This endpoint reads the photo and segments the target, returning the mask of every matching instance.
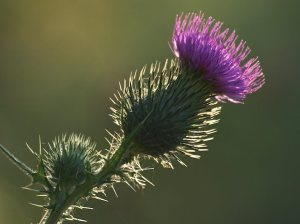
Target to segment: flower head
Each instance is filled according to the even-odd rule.
[[[172,39],[172,50],[190,72],[200,75],[213,86],[213,90],[216,97],[219,101],[229,101],[237,103],[243,101],[247,95],[256,91],[264,84],[264,76],[261,69],[260,64],[257,58],[252,58],[246,61],[246,59],[250,52],[250,48],[246,46],[246,42],[242,40],[237,44],[237,36],[234,31],[229,34],[229,29],[222,30],[222,22],[216,22],[210,17],[206,20],[203,13],[197,14],[193,13],[182,16],[177,16]]]

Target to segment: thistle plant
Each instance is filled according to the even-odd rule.
[[[153,160],[166,168],[173,168],[176,161],[183,165],[182,156],[188,156],[194,158],[200,158],[199,152],[207,150],[207,141],[212,140],[215,132],[215,125],[219,120],[218,116],[223,102],[243,103],[248,95],[258,90],[264,83],[264,76],[257,58],[246,59],[251,52],[245,41],[236,42],[238,38],[234,31],[230,34],[228,29],[223,29],[222,22],[215,22],[210,16],[207,20],[202,13],[192,14],[177,16],[171,43],[175,58],[162,63],[157,62],[148,67],[144,67],[138,72],[132,73],[129,78],[122,83],[118,92],[112,98],[111,116],[114,122],[119,128],[118,132],[110,133],[107,139],[109,143],[108,149],[101,150],[89,139],[80,134],[62,135],[55,138],[51,143],[40,143],[38,151],[27,147],[37,160],[37,166],[34,170],[14,156],[12,152],[0,145],[2,152],[31,179],[31,184],[24,188],[41,193],[45,199],[45,204],[40,206],[44,208],[44,214],[40,220],[40,224],[62,223],[66,220],[85,221],[74,217],[75,208],[85,209],[89,199],[107,200],[105,193],[108,188],[113,189],[116,193],[115,184],[124,183],[134,189],[144,188],[148,184],[153,184],[144,176],[144,172],[152,167],[144,167],[143,163],[145,159]]]

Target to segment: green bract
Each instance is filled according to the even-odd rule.
[[[184,154],[196,158],[200,157],[195,152],[206,150],[206,141],[212,139],[211,134],[216,131],[209,126],[217,122],[215,116],[219,114],[220,110],[215,99],[211,95],[210,87],[200,79],[190,75],[183,69],[179,65],[178,61],[175,60],[170,63],[166,62],[162,69],[159,63],[153,64],[148,71],[146,65],[138,75],[136,72],[130,76],[129,83],[125,82],[121,89],[113,100],[114,106],[112,109],[112,116],[115,122],[121,129],[125,139],[140,122],[149,116],[133,140],[135,154],[141,153],[152,156],[155,160],[159,161],[165,166],[172,167],[171,160],[174,158],[181,162],[177,155]]]
[[[52,143],[48,144],[47,150],[44,150],[44,154],[43,159],[45,166],[46,170],[46,174],[49,180],[53,187],[60,186],[68,191],[72,191],[77,186],[84,184],[88,179],[93,177],[96,174],[100,167],[101,162],[101,158],[95,148],[96,144],[91,142],[89,138],[87,139],[80,135],[73,134],[69,136],[64,135],[61,137],[57,137]]]

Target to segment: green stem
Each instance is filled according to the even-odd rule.
[[[32,178],[34,174],[34,172],[31,168],[21,161],[7,149],[2,145],[0,143],[0,148],[3,153],[8,157],[10,161],[14,164],[22,171],[27,175],[31,177]]]
[[[43,217],[40,222],[40,224],[54,224],[58,223],[61,218],[66,210],[72,205],[76,203],[79,198],[77,197],[71,197],[68,199],[59,206],[54,208],[55,209],[50,209],[46,211]]]
[[[52,209],[47,209],[44,214],[39,223],[40,224],[55,224],[59,222],[64,214],[70,206],[74,205],[80,198],[84,196],[93,188],[91,182],[88,182],[83,185],[77,188],[72,194],[67,196],[67,195],[63,190],[58,193],[60,194],[56,197],[57,202]]]
[[[111,175],[115,174],[117,169],[122,165],[122,162],[124,162],[124,158],[126,153],[130,155],[130,151],[131,145],[138,132],[141,129],[145,122],[153,111],[153,108],[140,124],[132,131],[126,139],[124,139],[117,151],[114,154],[106,163],[99,174],[97,176],[97,180],[98,180],[96,184],[98,185],[106,181]]]

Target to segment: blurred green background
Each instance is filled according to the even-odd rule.
[[[145,175],[155,183],[156,187],[148,187],[142,192],[134,192],[126,186],[118,186],[119,199],[108,191],[109,203],[90,201],[95,210],[75,213],[78,217],[88,219],[89,223],[136,224],[226,223],[260,224],[273,223],[300,223],[300,214],[299,135],[300,92],[299,45],[299,5],[297,1],[263,0],[242,1],[238,0],[216,1],[209,0],[129,1],[72,0],[48,1],[0,0],[0,142],[30,164],[34,165],[33,158],[26,149],[25,142],[33,147],[38,148],[38,134],[45,143],[60,133],[79,132],[92,137],[101,149],[108,146],[104,139],[106,129],[115,130],[109,115],[110,98],[118,87],[118,82],[127,77],[130,72],[154,61],[173,57],[168,45],[172,32],[175,15],[182,12],[200,11],[224,22],[226,27],[237,30],[238,35],[247,40],[255,55],[259,55],[266,78],[266,84],[262,90],[248,98],[245,105],[224,104],[215,140],[209,143],[209,152],[204,153],[201,161],[184,158],[189,168],[177,166],[175,170],[164,170],[157,166],[155,171]],[[41,210],[27,204],[42,202],[33,193],[19,189],[28,183],[28,179],[0,154],[0,224],[37,223],[41,215]]]

